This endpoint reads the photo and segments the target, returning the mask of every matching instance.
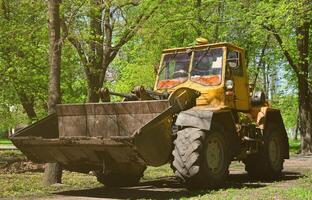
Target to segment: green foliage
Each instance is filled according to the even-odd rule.
[[[77,103],[86,102],[87,92],[87,85],[83,69],[80,65],[80,61],[75,50],[69,45],[71,44],[66,43],[63,48],[62,53],[61,76],[61,87],[62,99],[62,103]]]
[[[129,92],[134,86],[141,85],[145,86],[147,88],[153,88],[153,84],[155,79],[155,75],[154,70],[152,67],[144,65],[132,64],[127,64],[121,69],[120,74],[121,74],[118,81],[117,81],[115,85],[111,86],[117,91],[124,92]]]
[[[0,125],[0,129],[7,129],[10,127],[14,127],[14,124],[25,123],[29,120],[22,114],[23,110],[20,105],[21,95],[25,95],[30,100],[35,98],[38,104],[42,104],[46,98],[45,92],[47,83],[47,53],[46,55],[47,47],[46,43],[47,39],[47,35],[45,11],[46,11],[45,4],[37,1],[30,4],[29,1],[21,0],[17,1],[2,1],[2,5],[0,15],[0,23],[1,27],[0,32],[0,85],[1,89],[0,102],[0,116],[4,119]],[[8,108],[12,106],[15,106],[18,110],[14,113],[10,113]]]
[[[285,94],[283,95],[276,95],[274,100],[272,104],[273,107],[281,110],[281,112],[285,126],[288,128],[292,128],[296,127],[298,116],[298,110],[297,95]]]
[[[11,145],[12,143],[10,140],[6,139],[1,139],[1,136],[0,138],[0,145]]]
[[[114,90],[121,92],[128,92],[134,88],[135,86],[142,85],[146,88],[153,89],[156,76],[156,68],[158,68],[159,62],[158,60],[160,56],[160,51],[156,56],[152,54],[152,52],[147,50],[146,44],[143,42],[140,43],[143,45],[137,45],[138,41],[131,41],[122,49],[118,56],[113,63],[111,69],[116,73],[117,77],[113,77],[113,78],[108,85]]]
[[[0,97],[0,132],[4,132],[18,124],[26,124],[32,122],[26,114],[21,104],[21,95],[25,94],[29,101],[33,101],[33,106],[38,119],[47,115],[47,95],[48,75],[49,71],[48,62],[48,51],[49,47],[48,38],[47,11],[47,4],[43,1],[34,1],[18,0],[16,1],[0,1],[2,6],[0,10],[0,86],[1,90]],[[82,68],[80,66],[79,59],[75,51],[65,43],[63,48],[62,71],[62,79],[61,83],[63,102],[67,103],[84,102],[86,98],[86,83]],[[12,106],[16,107],[14,112],[9,112]]]
[[[11,112],[9,111],[10,107],[9,100],[11,99],[4,99],[9,101],[5,101],[1,104],[0,102],[0,117],[1,121],[0,126],[0,138],[4,136],[9,130],[9,128],[14,128],[16,125],[25,123],[29,122],[29,120],[25,114],[24,115],[23,109],[21,106],[17,105],[15,111]]]
[[[289,142],[289,148],[290,154],[297,154],[299,152],[300,148],[300,140],[294,140],[290,139]]]
[[[216,0],[186,1],[175,0],[171,1],[164,1],[153,14],[151,18],[139,26],[137,34],[121,48],[117,56],[110,65],[105,85],[111,89],[120,92],[127,92],[137,85],[143,85],[147,88],[153,88],[155,75],[157,70],[162,49],[167,48],[192,45],[196,37],[205,37],[210,42],[229,41],[246,49],[251,81],[259,72],[256,89],[267,91],[273,106],[281,109],[285,124],[290,128],[296,125],[297,96],[292,94],[297,92],[297,78],[286,60],[282,50],[288,50],[296,62],[298,58],[296,47],[295,26],[310,18],[312,9],[307,9],[309,5],[300,0],[292,1],[260,1],[230,0],[222,1]],[[8,1],[1,1],[0,18],[0,86],[1,90],[0,99],[0,128],[1,132],[19,123],[30,123],[21,104],[19,92],[24,92],[34,103],[34,107],[39,119],[46,115],[47,88],[48,80],[48,46],[47,6],[45,1],[28,1],[24,0]],[[75,36],[79,40],[85,54],[91,59],[93,55],[89,44],[93,41],[100,42],[105,39],[105,35],[90,34],[90,27],[89,18],[98,12],[99,6],[90,7],[89,1],[79,0],[62,1],[61,8],[61,16],[68,26],[68,33],[63,29],[63,38]],[[62,75],[61,80],[62,102],[67,103],[87,102],[87,80],[85,74],[85,69],[80,56],[70,42],[64,38],[62,56]],[[112,46],[116,45],[125,32],[135,26],[139,15],[147,13],[158,2],[149,0],[143,1],[137,5],[137,1],[127,4],[122,0],[115,0],[111,2],[114,12],[113,17],[115,24],[113,34]],[[283,39],[284,43],[281,49],[270,31],[266,30],[264,26],[273,26]],[[259,65],[262,50],[267,42],[263,60],[266,65],[266,69]],[[266,73],[269,81],[265,89],[262,73]],[[9,110],[9,106],[15,106],[18,110],[13,114]]]

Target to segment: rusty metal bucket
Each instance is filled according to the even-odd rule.
[[[71,171],[86,172],[93,170],[102,170],[125,171],[134,171],[147,165],[158,166],[165,164],[169,161],[172,148],[172,127],[174,115],[195,105],[196,99],[199,95],[197,91],[185,88],[182,88],[171,94],[168,100],[137,101],[116,103],[97,103],[58,105],[56,114],[52,114],[41,120],[18,132],[10,138],[13,142],[30,160],[41,163],[52,162],[58,162]]]

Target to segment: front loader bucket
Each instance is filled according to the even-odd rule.
[[[172,148],[172,125],[174,115],[179,112],[195,105],[195,100],[199,96],[198,92],[188,89],[181,89],[173,93],[168,100],[137,101],[116,103],[102,103],[58,105],[56,114],[51,115],[25,128],[13,135],[11,139],[16,146],[32,161],[41,163],[54,162],[60,163],[66,168],[72,171],[87,172],[92,170],[127,171],[130,173],[143,168],[147,165],[158,166],[168,162]]]

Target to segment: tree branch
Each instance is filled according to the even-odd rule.
[[[268,43],[270,39],[270,34],[269,36],[268,34],[267,39],[261,51],[260,57],[257,68],[257,73],[254,80],[252,84],[253,86],[253,90],[255,87],[255,85],[257,82],[258,77],[260,69],[263,63],[263,59],[265,55],[265,52],[267,48]]]
[[[283,44],[284,44],[281,37],[275,29],[275,28],[271,26],[263,25],[263,27],[273,35],[277,41],[285,56],[289,64],[293,69],[296,74],[297,77],[301,76],[300,75],[300,71],[298,67],[291,56],[288,50],[285,49]]]
[[[113,51],[111,55],[112,60],[116,55],[121,47],[127,42],[135,35],[142,25],[144,23],[150,18],[159,7],[159,5],[163,3],[164,1],[165,0],[160,0],[154,8],[147,14],[146,15],[142,14],[136,19],[134,25],[131,26],[124,31],[118,43],[113,47]]]

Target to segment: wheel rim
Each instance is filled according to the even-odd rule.
[[[269,158],[273,168],[277,168],[279,167],[280,159],[280,151],[281,153],[280,147],[280,143],[279,143],[277,138],[275,137],[273,137],[269,142],[269,146],[267,147],[269,147],[268,151],[269,155]]]
[[[223,164],[224,160],[224,151],[223,147],[222,142],[219,137],[214,136],[209,138],[208,138],[207,142],[206,155],[206,159],[207,165],[210,171],[215,174],[219,173],[222,169]]]

